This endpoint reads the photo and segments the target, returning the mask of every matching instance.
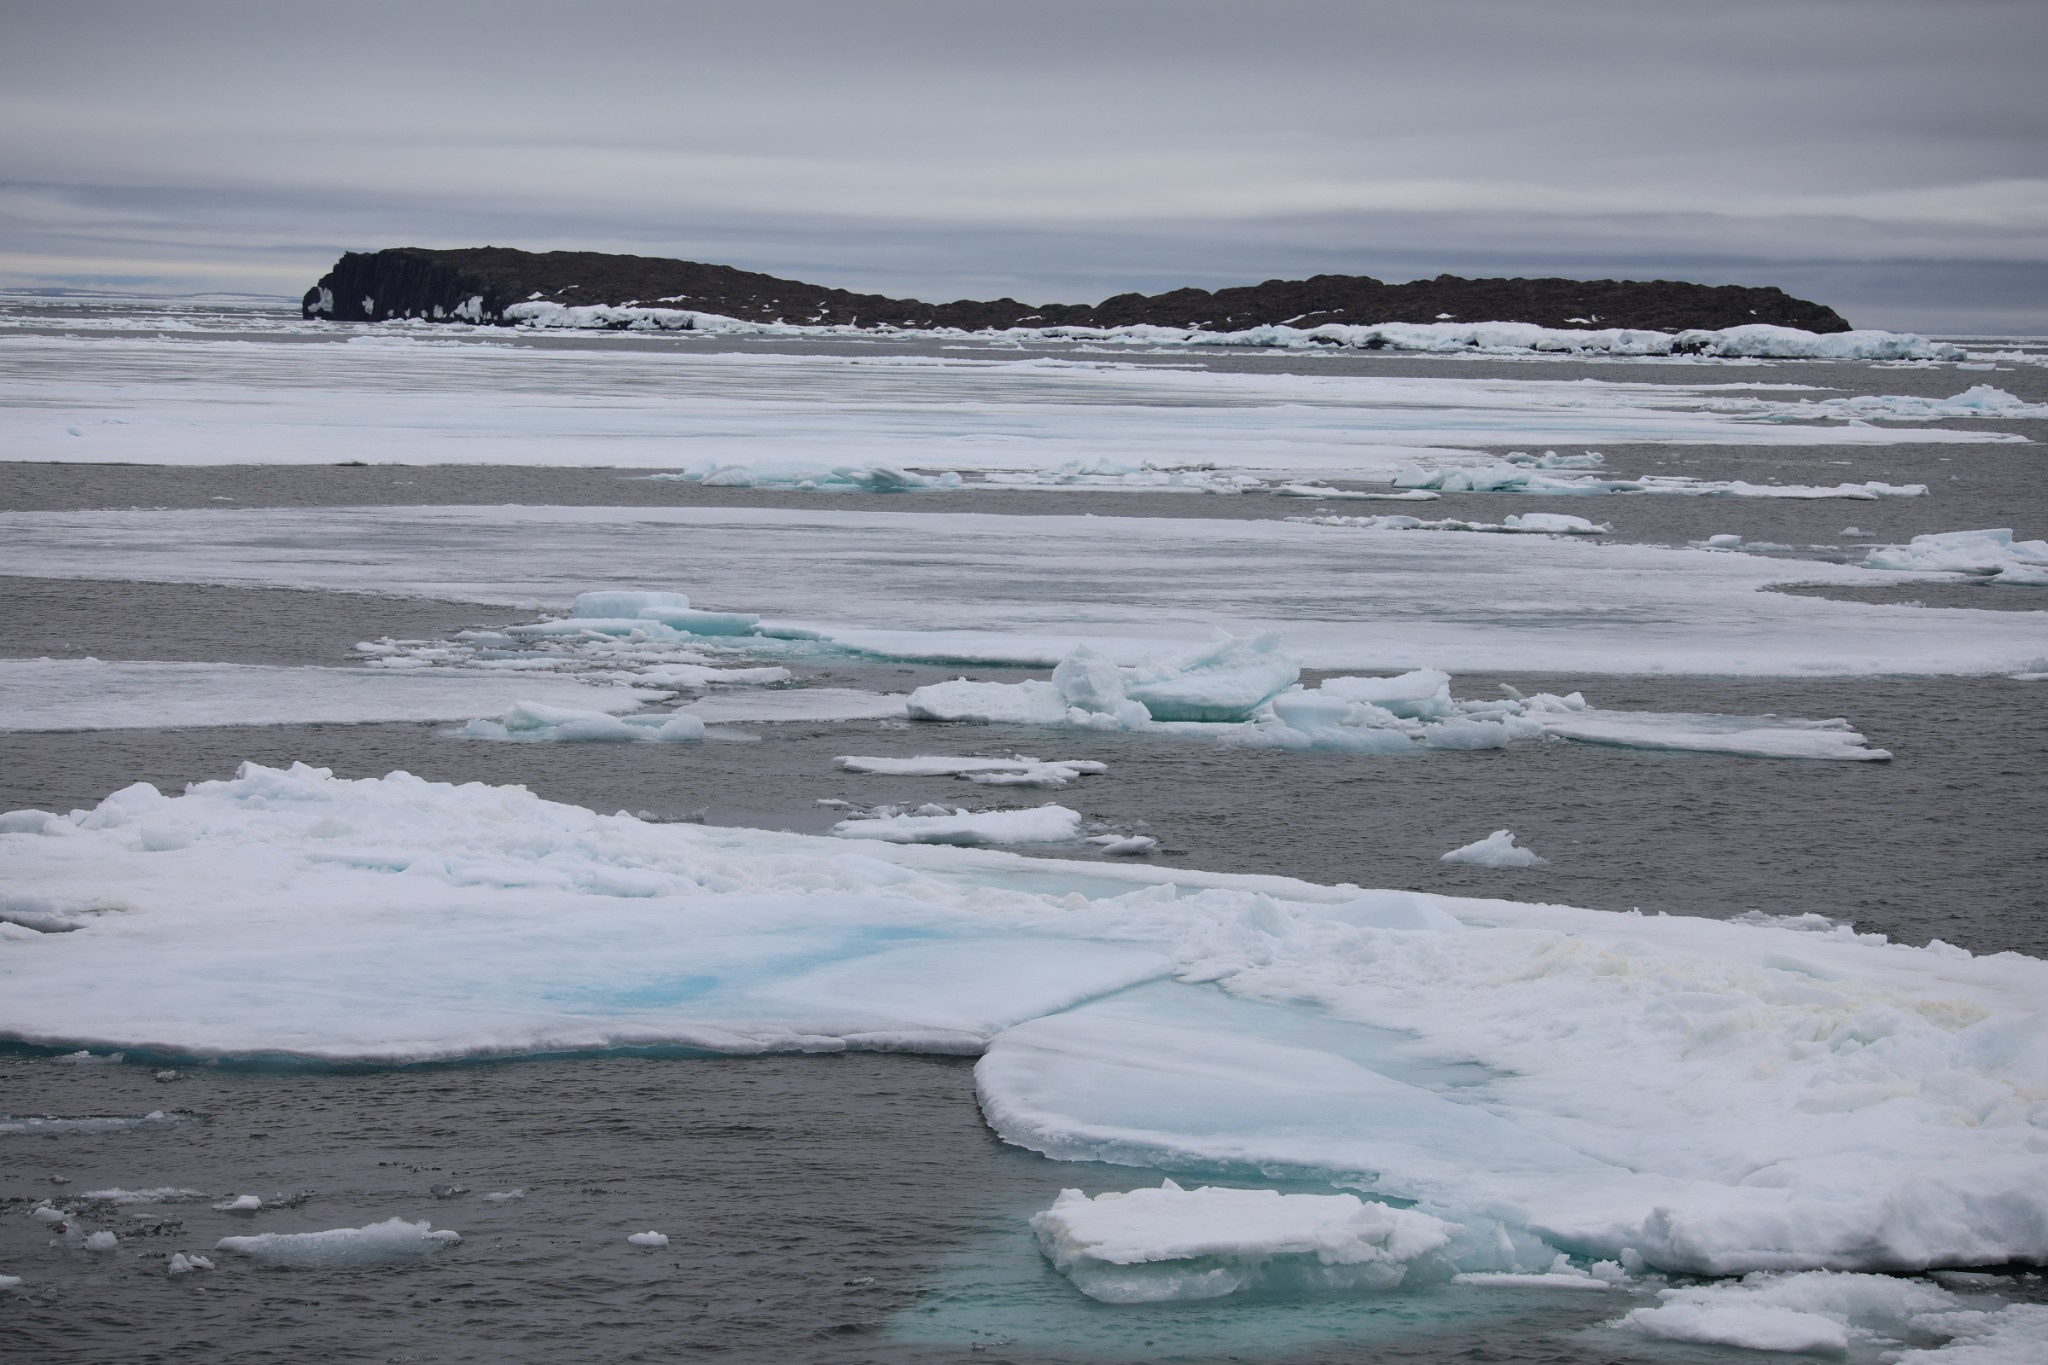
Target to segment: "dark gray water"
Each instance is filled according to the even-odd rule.
[[[1079,1297],[1036,1255],[1022,1221],[1066,1186],[1125,1189],[1158,1173],[1046,1161],[996,1141],[979,1119],[964,1061],[907,1057],[567,1059],[403,1070],[274,1071],[92,1064],[0,1054],[0,1114],[133,1115],[163,1108],[205,1116],[203,1124],[103,1135],[0,1136],[0,1270],[31,1282],[0,1301],[0,1356],[36,1361],[1188,1360],[1498,1362],[1728,1361],[1734,1353],[1621,1339],[1595,1326],[1626,1306],[1599,1296],[1415,1294],[1369,1303],[1107,1309]],[[1168,865],[1690,914],[1823,912],[1902,939],[2048,954],[2044,685],[1996,679],[1732,680],[1465,676],[1455,691],[1582,689],[1599,706],[1848,718],[1896,758],[1889,765],[1776,762],[1554,744],[1397,758],[1235,751],[1155,737],[859,722],[755,726],[757,745],[512,745],[448,738],[449,726],[400,724],[0,735],[0,808],[82,806],[135,779],[165,787],[228,776],[239,761],[320,763],[353,777],[404,769],[434,779],[523,783],[552,799],[673,819],[818,831],[837,816],[818,799],[1025,805],[1058,798],[1105,827],[1153,833]],[[1880,540],[1988,524],[2048,533],[2042,447],[1913,444],[1886,448],[1608,447],[1611,470],[1798,483],[1929,482],[1934,497],[1873,502],[1451,496],[1422,508],[1332,503],[1338,515],[1398,511],[1496,522],[1509,512],[1563,511],[1614,522],[1616,537],[1674,544],[1719,532],[1858,555],[1850,524]],[[338,664],[358,638],[425,638],[506,618],[494,609],[338,593],[4,579],[0,655]],[[0,463],[0,508],[491,503],[818,505],[822,496],[651,482],[629,471],[419,467],[168,469]],[[1400,357],[1204,356],[1211,368],[1554,378],[1788,380],[1862,392],[1949,394],[1980,380],[2040,401],[2048,375],[1811,365],[1704,370]],[[171,1280],[164,1259],[238,1233],[347,1227],[396,1215],[462,1231],[463,1242],[420,1264],[350,1270],[262,1271],[217,1255],[218,1271]],[[892,496],[889,509],[1257,518],[1314,513],[1315,503],[1261,496],[975,492]],[[1001,794],[944,779],[857,777],[831,768],[835,754],[1012,753],[1104,758],[1111,772],[1056,793]],[[1548,869],[1501,871],[1440,864],[1439,853],[1504,825],[1553,861]],[[823,663],[804,682],[899,691],[959,670]],[[1884,591],[1927,603],[2041,610],[2024,589],[1908,584]],[[118,1253],[95,1257],[25,1214],[55,1197],[82,1229],[124,1228]],[[82,1191],[167,1186],[201,1189],[209,1198],[159,1207],[82,1201]],[[249,1218],[209,1207],[243,1191],[304,1200]],[[659,1253],[629,1248],[624,1235],[654,1227],[673,1238]],[[622,336],[572,342],[632,348],[698,343]],[[2048,436],[2040,422],[1977,425]]]

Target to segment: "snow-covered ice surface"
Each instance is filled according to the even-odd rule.
[[[587,686],[567,678],[450,671],[406,672],[345,668],[48,659],[0,661],[0,731],[47,731],[208,726],[455,720],[528,701],[573,707],[587,713],[626,711],[662,694],[651,690]]]
[[[808,630],[833,645],[889,658],[1054,665],[1085,640],[1131,665],[1161,648],[1205,641],[1217,626],[1242,634],[1276,630],[1303,667],[1336,671],[1421,668],[1733,675],[1971,674],[2018,671],[2048,654],[2048,617],[1842,602],[1759,590],[1771,584],[1893,585],[1898,575],[1859,567],[1554,536],[1362,535],[1348,528],[1225,519],[893,513],[860,509],[435,507],[0,513],[0,573],[371,590],[524,607],[564,603],[598,583],[675,584],[677,544],[690,544],[692,600],[764,617],[763,627]]]
[[[1006,854],[645,823],[543,802],[520,790],[253,768],[173,800],[139,786],[35,833],[0,835],[8,867],[78,913],[73,933],[11,933],[0,961],[0,1033],[22,1041],[143,1048],[162,1054],[401,1060],[657,1045],[729,1053],[877,1048],[979,1053],[983,1111],[1003,1138],[1049,1155],[1216,1175],[1294,1173],[1420,1203],[1421,1211],[1484,1232],[1452,1256],[1461,1271],[1543,1271],[1559,1253],[1717,1275],[1764,1269],[1906,1270],[2048,1256],[2048,1155],[2039,1150],[2048,963],[1895,945],[1821,923],[1725,922],[1415,895],[1120,864],[1063,864]]]
[[[1987,409],[1955,399],[1940,412],[1829,409],[1795,386],[1250,373],[1100,359],[893,355],[855,349],[813,355],[675,347],[657,352],[519,347],[501,337],[457,342],[397,334],[284,345],[195,338],[63,337],[0,333],[0,396],[0,443],[15,459],[166,464],[475,463],[677,468],[731,485],[812,483],[884,490],[943,473],[988,472],[1166,486],[1174,474],[1218,469],[1274,478],[1385,478],[1428,453],[1507,443],[1738,443],[1795,446],[2015,440],[1969,424]],[[1930,430],[1878,424],[1882,418],[1961,422]]]

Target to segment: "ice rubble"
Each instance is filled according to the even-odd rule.
[[[1119,1304],[1217,1298],[1239,1293],[1289,1294],[1394,1290],[1451,1241],[1452,1227],[1429,1215],[1361,1200],[1352,1194],[1319,1195],[1208,1186],[1185,1189],[1168,1178],[1160,1187],[1103,1193],[1091,1199],[1078,1189],[1063,1190],[1053,1205],[1030,1220],[1045,1256],[1084,1293],[1100,1301]]]
[[[375,1265],[422,1258],[461,1240],[460,1234],[451,1230],[432,1230],[427,1219],[411,1223],[397,1216],[358,1228],[340,1228],[308,1233],[271,1233],[221,1238],[215,1249],[232,1252],[264,1264],[305,1268]]]
[[[1069,842],[1078,839],[1082,817],[1078,812],[1053,803],[1033,808],[973,812],[930,804],[906,813],[895,812],[839,821],[830,832],[839,838],[886,841],[891,843],[984,846]]]
[[[1818,499],[1876,500],[1882,498],[1927,496],[1929,489],[1925,484],[1894,485],[1877,481],[1822,486],[1755,484],[1741,480],[1705,480],[1684,476],[1601,477],[1590,475],[1556,475],[1543,472],[1544,466],[1510,461],[1490,466],[1450,466],[1428,469],[1417,463],[1397,472],[1390,481],[1397,488],[1432,491],[1575,496],[1630,494],[1811,500]]]
[[[1875,547],[1867,553],[1863,563],[1867,568],[1928,573],[1959,573],[1987,579],[1995,585],[2048,586],[2048,540],[2015,541],[2009,527],[1918,535],[1907,544]]]
[[[1333,515],[1287,518],[1290,521],[1306,524],[1349,527],[1367,530],[1411,530],[1522,534],[1594,535],[1610,533],[1613,525],[1568,515],[1536,512],[1509,515],[1500,523],[1474,522],[1448,518],[1431,521],[1405,515],[1391,515],[1356,517]]]
[[[1314,688],[1298,687],[1299,665],[1269,636],[1223,639],[1202,650],[1122,669],[1088,646],[1079,647],[1044,680],[1005,683],[958,680],[921,687],[909,696],[908,713],[917,720],[1060,726],[1206,737],[1237,746],[1384,754],[1499,748],[1547,736],[1595,744],[1770,758],[1877,761],[1889,758],[1841,719],[1818,720],[1602,710],[1588,705],[1580,693],[1519,695],[1496,701],[1458,701],[1450,695],[1450,674],[1427,667],[1389,678],[1332,676]]]
[[[398,673],[346,668],[45,659],[0,661],[0,731],[57,731],[139,728],[459,720],[528,699],[540,705],[576,706],[591,712],[630,710],[660,693],[625,687],[592,687],[570,679],[447,672]]]
[[[1456,848],[1442,855],[1440,861],[1501,869],[1516,869],[1546,866],[1548,861],[1527,848],[1517,846],[1512,831],[1501,829],[1476,842]]]
[[[1947,1348],[1911,1350],[1887,1359],[1945,1365],[2016,1365],[2048,1354],[2048,1307],[1961,1295],[1922,1280],[1824,1270],[1793,1273],[1754,1273],[1740,1279],[1658,1290],[1658,1305],[1635,1308],[1612,1325],[1623,1330],[1661,1339],[1773,1352],[1841,1354],[1856,1347],[1896,1349],[1916,1340],[1952,1338]]]
[[[659,1046],[731,1053],[881,1048],[984,1053],[976,1078],[987,1119],[1005,1139],[1057,1157],[1341,1182],[1468,1229],[1449,1256],[1460,1272],[1543,1272],[1559,1254],[1707,1274],[1806,1269],[1899,1270],[2048,1258],[2048,1157],[2036,1137],[2048,1115],[2048,963],[1902,945],[1819,921],[1737,923],[1319,886],[1268,878],[635,821],[543,801],[522,790],[249,766],[173,799],[139,784],[37,832],[0,835],[11,877],[67,902],[121,893],[136,907],[65,932],[0,941],[0,1037],[204,1055],[390,1060]],[[426,1226],[400,1224],[389,1240],[419,1250]],[[352,1228],[331,1254],[367,1252]]]
[[[833,759],[837,768],[854,773],[894,776],[957,776],[980,785],[1043,787],[1061,787],[1082,776],[1106,773],[1108,765],[1094,760],[1043,760],[1019,754],[1007,759],[931,756],[903,758],[840,756]]]

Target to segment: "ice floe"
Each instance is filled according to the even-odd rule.
[[[586,742],[696,742],[707,737],[703,719],[686,711],[615,716],[601,712],[550,706],[535,702],[521,702],[496,719],[473,719],[457,733],[466,737],[521,741]]]
[[[1451,1241],[1452,1228],[1427,1214],[1366,1202],[1351,1194],[1320,1195],[1209,1186],[1186,1189],[1169,1179],[1160,1186],[1089,1196],[1070,1188],[1030,1221],[1046,1257],[1084,1293],[1100,1301],[1119,1304],[1217,1298],[1243,1293],[1276,1295],[1384,1291],[1400,1287],[1419,1262],[1427,1262]]]
[[[2048,540],[2015,541],[2009,527],[1918,535],[1906,544],[1873,547],[1862,561],[1868,568],[1923,573],[1958,573],[1987,579],[1994,584],[2021,586],[2048,586]]]
[[[633,1047],[736,1053],[870,1048],[984,1053],[976,1077],[985,1115],[1003,1138],[1056,1157],[1144,1165],[1210,1180],[1302,1178],[1404,1202],[1461,1230],[1444,1255],[1460,1273],[1552,1274],[1556,1257],[1718,1275],[1764,1270],[1908,1270],[2048,1258],[2048,1157],[2037,1142],[2048,1075],[2048,963],[1893,943],[1812,917],[1734,922],[1319,886],[1289,880],[639,821],[542,801],[523,790],[249,767],[172,799],[137,785],[43,833],[0,834],[11,879],[63,902],[123,895],[132,910],[0,944],[0,1036],[29,1043],[135,1047],[192,1055],[392,1061]],[[435,1237],[424,1224],[382,1224],[307,1244],[256,1239],[234,1251],[344,1259]],[[1382,702],[1422,709],[1421,686],[1373,678]],[[152,848],[146,829],[180,831],[181,847]]]
[[[1784,445],[2020,440],[2007,432],[1899,426],[1814,404],[1792,384],[1742,391],[1715,384],[1572,382],[1522,377],[1234,373],[1203,368],[1199,349],[1178,366],[1091,359],[783,353],[685,348],[637,352],[430,343],[396,335],[377,345],[56,337],[0,335],[0,382],[32,388],[37,401],[0,409],[0,445],[17,459],[171,465],[388,463],[542,465],[671,471],[684,462],[699,483],[882,490],[942,485],[976,473],[1010,485],[1227,491],[1238,478],[1382,478],[1421,455],[1516,444],[1709,442]],[[1469,327],[1400,333],[1459,354],[1482,354]],[[1555,334],[1576,351],[1599,350],[1596,332]],[[1921,340],[1862,336],[1861,345],[1913,349]],[[1732,333],[1699,348],[1750,353]],[[1827,349],[1859,344],[1848,334],[1803,341]],[[1649,347],[1689,344],[1665,334],[1638,333]],[[1976,426],[1977,408],[1957,408],[1954,418]]]
[[[1517,845],[1513,833],[1506,829],[1501,829],[1476,842],[1452,850],[1440,856],[1443,862],[1504,869],[1534,868],[1547,865],[1548,861],[1531,850]]]
[[[0,661],[0,731],[43,731],[458,720],[525,701],[545,706],[572,706],[590,712],[626,711],[662,694],[654,690],[588,686],[571,679],[447,671],[404,673],[348,668],[44,659]]]
[[[987,846],[1071,842],[1078,838],[1082,818],[1078,812],[1054,803],[1032,808],[975,812],[929,804],[907,812],[892,812],[839,821],[830,833],[844,839],[876,840],[906,844],[941,844],[965,846]]]
[[[1082,776],[1106,773],[1108,765],[1094,760],[1043,760],[1019,754],[1007,759],[924,756],[905,758],[839,756],[833,760],[837,768],[854,773],[894,776],[956,776],[981,785],[1044,787],[1061,787]]]
[[[633,1246],[649,1249],[659,1249],[668,1247],[670,1239],[665,1234],[651,1230],[628,1235],[626,1241]]]
[[[583,659],[596,680],[667,662],[774,665],[821,653],[956,663],[1055,665],[1084,640],[1123,665],[1204,641],[1212,624],[1239,634],[1278,631],[1306,668],[1348,672],[1428,666],[1537,672],[1801,676],[2008,673],[2048,654],[2048,618],[2014,612],[1932,611],[1758,590],[1778,584],[1865,586],[1896,581],[1892,575],[1849,565],[1613,543],[1592,536],[1372,535],[1281,520],[891,513],[847,508],[372,508],[198,512],[0,513],[0,573],[347,589],[499,602],[524,610],[603,584],[673,584],[678,537],[692,544],[690,597],[763,615],[756,636],[536,637],[525,644],[498,631],[461,643],[466,650]],[[478,706],[458,718],[487,715],[522,698],[516,691],[498,707]]]
[[[357,1228],[339,1228],[307,1233],[271,1233],[221,1238],[215,1250],[232,1252],[263,1264],[302,1268],[319,1268],[383,1264],[423,1258],[462,1240],[453,1230],[433,1230],[427,1220],[412,1222],[396,1217]]]
[[[0,1115],[0,1135],[31,1135],[100,1134],[168,1129],[204,1121],[199,1116],[156,1110],[139,1117],[116,1116],[69,1118],[43,1116],[13,1117]]]
[[[204,1255],[181,1253],[174,1253],[169,1259],[166,1269],[170,1276],[179,1276],[200,1271],[209,1271],[215,1268],[212,1260]]]

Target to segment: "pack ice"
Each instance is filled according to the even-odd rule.
[[[68,932],[0,931],[0,1037],[153,1056],[398,1061],[635,1047],[709,1053],[899,1049],[982,1054],[975,1077],[986,1118],[1004,1139],[1056,1157],[1143,1166],[1203,1182],[1268,1183],[1280,1176],[1402,1204],[1450,1228],[1443,1268],[1466,1273],[1549,1273],[1558,1256],[1718,1275],[1768,1270],[1903,1270],[2048,1258],[2048,963],[1891,943],[1811,915],[1737,922],[1319,886],[1292,880],[640,821],[543,801],[522,789],[248,766],[173,798],[138,783],[86,811],[8,818],[0,847],[9,897],[27,887]],[[1239,1219],[1242,1241],[1213,1245],[1170,1195],[1093,1223],[1069,1207],[1051,1234],[1116,1278],[1130,1247],[1192,1248],[1234,1277],[1264,1256],[1278,1284],[1316,1264],[1418,1266],[1402,1238],[1430,1230],[1376,1209]]]

